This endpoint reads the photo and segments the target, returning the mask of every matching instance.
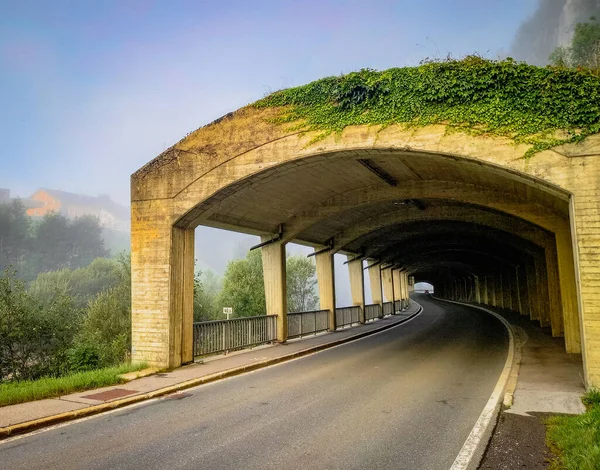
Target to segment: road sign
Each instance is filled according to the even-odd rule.
[[[223,307],[223,315],[224,313],[227,317],[227,320],[229,320],[229,318],[233,311],[232,307]]]

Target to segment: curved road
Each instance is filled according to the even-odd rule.
[[[498,320],[478,310],[430,300],[423,294],[414,298],[425,307],[422,314],[405,324],[376,335],[293,361],[192,389],[177,398],[165,398],[0,444],[0,467],[9,469],[140,469],[159,468],[182,469],[406,469],[447,470],[452,464],[488,399],[503,368],[508,346],[507,334]]]

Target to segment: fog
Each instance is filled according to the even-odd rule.
[[[9,188],[14,196],[26,197],[43,187],[90,195],[107,194],[123,205],[129,205],[129,175],[191,131],[276,89],[303,84],[318,78],[368,67],[377,69],[418,64],[424,58],[460,57],[473,52],[493,59],[509,54],[541,65],[561,38],[567,37],[571,23],[586,17],[600,4],[595,0],[504,0],[474,1],[423,0],[419,2],[383,1],[297,1],[148,2],[137,0],[96,2],[58,1],[44,4],[37,1],[5,2],[0,20],[0,72],[3,78],[0,90],[0,135],[2,139],[0,188]],[[223,273],[228,260],[244,256],[258,238],[199,227],[196,232],[198,268]],[[343,257],[335,257],[339,304],[349,302],[347,275]],[[293,245],[290,252],[307,254],[310,249]]]

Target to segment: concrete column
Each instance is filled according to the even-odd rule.
[[[407,272],[405,272],[404,275],[405,293],[406,305],[407,309],[410,304],[410,288],[409,277]]]
[[[477,304],[481,304],[481,300],[482,298],[480,289],[481,289],[480,283],[480,279],[478,276],[474,276],[473,278],[474,292],[474,300]]]
[[[267,315],[277,315],[277,342],[286,342],[288,333],[287,324],[287,306],[286,283],[286,262],[285,243],[279,242],[275,242],[261,248],[262,252],[263,270],[265,293]],[[263,241],[267,241],[271,237],[263,237]]]
[[[335,286],[334,263],[334,255],[327,252],[323,252],[315,255],[316,265],[316,272],[319,291],[320,309],[325,310],[329,310],[329,331],[335,331],[336,327],[336,322],[335,309],[336,305]]]
[[[486,305],[489,305],[488,289],[488,284],[487,286],[488,281],[488,277],[484,275],[481,279],[482,294],[481,299],[482,299],[482,303]]]
[[[132,298],[132,360],[136,362],[146,362],[150,365],[167,368],[174,368],[193,359],[192,341],[194,270],[194,229],[172,227],[172,221],[164,215],[171,212],[170,201],[159,201],[145,202],[133,201],[132,207],[131,252]]]
[[[558,267],[556,246],[551,246],[550,249],[545,250],[546,256],[546,267],[545,271],[547,288],[547,292],[549,300],[549,318],[553,336],[558,337],[563,336],[564,332],[563,315],[562,308],[563,308],[560,277]]]
[[[383,302],[382,277],[382,273],[379,265],[368,267],[370,284],[371,288],[372,300],[374,304],[378,304],[382,306]]]
[[[392,269],[390,268],[386,268],[381,270],[382,277],[383,291],[385,298],[387,302],[394,302],[394,291]]]
[[[365,277],[363,271],[362,260],[358,259],[348,263],[348,272],[350,276],[350,291],[352,295],[352,304],[360,307],[360,312],[359,319],[360,323],[365,323]],[[348,255],[348,260],[354,258],[350,255]]]
[[[365,323],[365,315],[364,311],[365,307],[364,282],[363,264],[362,260],[352,260],[348,264],[351,292],[353,305],[361,307],[361,312],[359,318],[360,323]],[[349,255],[347,259],[351,260],[353,256]]]
[[[531,312],[531,306],[528,288],[528,284],[526,268],[525,262],[517,268],[518,287],[519,291],[520,305],[520,314],[526,316],[530,316]]]
[[[504,287],[503,279],[501,271],[499,271],[494,275],[495,289],[496,307],[505,308],[504,303],[503,289]]]
[[[491,274],[493,275],[488,276],[488,293],[489,301],[490,301],[489,305],[496,307],[497,306],[496,295],[496,280],[495,275]]]
[[[400,271],[398,270],[392,270],[394,291],[394,301],[400,300],[401,302],[402,298],[402,288],[400,278]]]
[[[513,299],[512,298],[512,289],[510,272],[510,268],[507,268],[502,271],[503,289],[503,296],[504,308],[508,310],[513,310],[512,303]]]
[[[573,245],[569,228],[565,227],[563,230],[559,230],[556,234],[557,256],[561,295],[563,319],[563,327],[566,351],[577,354],[582,352],[581,343],[581,330],[577,288],[575,278],[575,268],[573,254]]]
[[[527,282],[527,286],[530,302],[530,319],[539,322],[541,315],[541,300],[539,288],[537,280],[534,257],[526,261],[525,268]]]
[[[512,267],[510,272],[511,278],[511,285],[512,307],[515,312],[521,313],[522,309],[520,295],[519,285],[518,266]]]
[[[400,283],[402,291],[401,300],[402,309],[406,308],[407,306],[408,291],[407,290],[407,279],[405,271],[401,271],[399,276],[400,278]]]

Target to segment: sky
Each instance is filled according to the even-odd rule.
[[[258,99],[273,90],[303,84],[318,78],[368,67],[377,69],[416,64],[425,57],[460,56],[474,52],[493,57],[506,53],[519,24],[534,12],[538,0],[300,1],[232,1],[62,0],[0,0],[0,136],[2,140],[0,186],[10,188],[14,196],[27,197],[40,186],[93,195],[106,193],[125,205],[129,200],[129,175],[189,132],[226,113]]]
[[[129,175],[187,134],[221,116],[281,88],[300,85],[319,78],[365,68],[384,69],[391,67],[417,65],[424,58],[460,57],[473,52],[493,58],[506,55],[519,25],[533,14],[539,0],[421,0],[417,1],[237,0],[202,1],[102,0],[0,0],[0,187],[11,189],[12,196],[27,197],[41,187],[91,195],[108,194],[119,203],[129,205]],[[256,238],[230,233],[216,233],[214,229],[199,228],[196,232],[198,267],[222,273],[228,260],[245,254]],[[341,256],[336,255],[338,304],[349,300],[347,273]],[[307,248],[291,247],[293,253],[305,253]]]

